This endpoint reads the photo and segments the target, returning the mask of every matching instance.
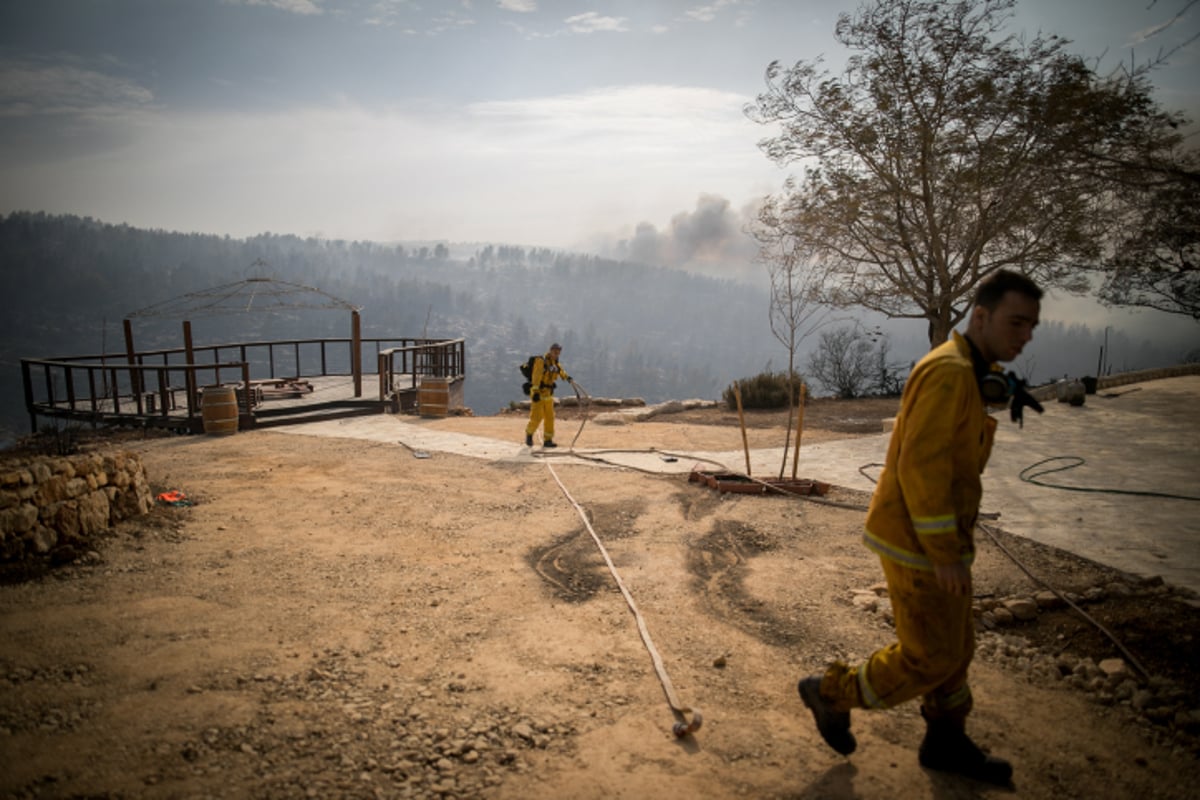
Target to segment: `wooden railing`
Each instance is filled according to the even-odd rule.
[[[399,392],[409,392],[417,390],[422,377],[462,378],[465,374],[465,339],[444,340],[414,339],[401,346],[380,350],[377,356],[379,381],[379,400],[386,401]]]
[[[168,424],[182,416],[184,424],[193,425],[199,416],[201,387],[233,382],[246,391],[242,401],[243,414],[253,414],[251,382],[283,378],[297,379],[333,376],[354,376],[356,397],[361,393],[361,352],[356,359],[352,338],[329,338],[230,343],[192,347],[190,365],[184,347],[135,352],[131,357],[123,353],[40,359],[21,359],[25,404],[35,433],[38,415],[74,418],[96,422],[117,421],[127,417]],[[380,369],[380,402],[405,389],[401,376],[408,374],[414,391],[423,375],[461,379],[465,370],[465,339],[363,338],[362,349],[374,348]]]
[[[41,359],[21,359],[26,410],[30,414],[31,428],[36,433],[38,415],[60,416],[99,422],[116,420],[122,417],[169,418],[173,415],[189,419],[200,416],[200,387],[219,385],[233,377],[246,392],[242,399],[242,408],[250,409],[250,365],[246,362],[149,366],[118,363],[115,357],[110,357],[99,363]]]

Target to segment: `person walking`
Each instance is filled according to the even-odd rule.
[[[978,288],[965,335],[957,333],[923,357],[912,370],[904,388],[884,466],[867,512],[864,542],[880,558],[893,609],[897,641],[881,649],[856,668],[840,662],[800,681],[797,689],[827,745],[845,756],[858,746],[850,727],[850,709],[887,709],[919,697],[927,730],[918,750],[919,764],[928,769],[956,773],[1001,786],[1011,785],[1012,764],[982,751],[966,733],[966,719],[974,704],[967,676],[975,648],[971,566],[975,556],[974,529],[982,498],[981,474],[992,448],[997,424],[986,406],[1012,404],[1012,418],[1018,422],[1024,405],[1042,411],[1011,372],[1006,375],[994,363],[1014,360],[1030,340],[1038,322],[1042,290],[1024,275],[1002,270],[986,278]]]
[[[535,357],[530,377],[530,396],[531,400],[530,417],[525,430],[525,445],[533,446],[533,436],[539,425],[543,426],[543,447],[548,448],[558,447],[554,441],[555,425],[554,394],[556,383],[559,378],[570,382],[571,378],[558,362],[563,348],[559,344],[554,342],[544,356]]]

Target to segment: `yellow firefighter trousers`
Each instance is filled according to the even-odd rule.
[[[822,680],[821,693],[838,710],[857,708],[889,708],[918,697],[922,697],[922,706],[930,718],[964,719],[973,706],[967,675],[975,644],[971,592],[964,596],[952,595],[938,587],[933,572],[908,568],[881,558],[894,614],[897,642],[876,652],[856,669],[840,663],[831,665]]]
[[[544,421],[543,438],[547,441],[553,440],[555,428],[554,395],[548,391],[542,391],[540,395],[541,399],[537,401],[531,401],[531,409],[530,418],[525,431],[527,435],[533,435]]]

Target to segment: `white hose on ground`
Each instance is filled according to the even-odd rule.
[[[638,629],[644,644],[651,657],[654,667],[667,699],[669,706],[679,719],[672,729],[675,734],[679,738],[700,728],[702,718],[698,711],[680,702],[663,662],[652,640],[645,622],[633,598],[612,561],[604,545],[588,519],[586,513],[570,493],[553,468],[551,461],[546,461],[547,468],[564,495],[576,510],[603,557],[630,610],[634,615]]]

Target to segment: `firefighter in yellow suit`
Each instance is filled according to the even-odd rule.
[[[850,709],[886,709],[918,697],[927,726],[918,761],[926,768],[957,773],[999,785],[1011,784],[1012,764],[982,752],[965,733],[965,721],[973,704],[967,673],[974,651],[971,568],[975,556],[974,529],[982,497],[981,474],[990,454],[997,422],[988,414],[986,401],[1006,403],[1012,391],[995,393],[995,383],[1007,381],[994,363],[1017,358],[1038,322],[1042,291],[1025,276],[1000,270],[980,284],[965,336],[958,333],[918,361],[906,382],[885,462],[866,517],[864,543],[880,557],[894,614],[897,641],[875,652],[860,666],[833,663],[824,673],[801,679],[798,691],[828,745],[847,756],[857,744],[850,730]],[[1013,418],[1019,419],[1020,406],[1014,403]]]
[[[530,395],[531,400],[530,417],[525,430],[525,442],[527,446],[533,446],[533,435],[537,430],[539,425],[543,425],[543,447],[548,448],[558,447],[554,440],[555,425],[554,394],[556,382],[560,378],[569,382],[572,380],[559,363],[562,348],[560,344],[554,342],[544,356],[534,359],[534,364],[532,369]]]

